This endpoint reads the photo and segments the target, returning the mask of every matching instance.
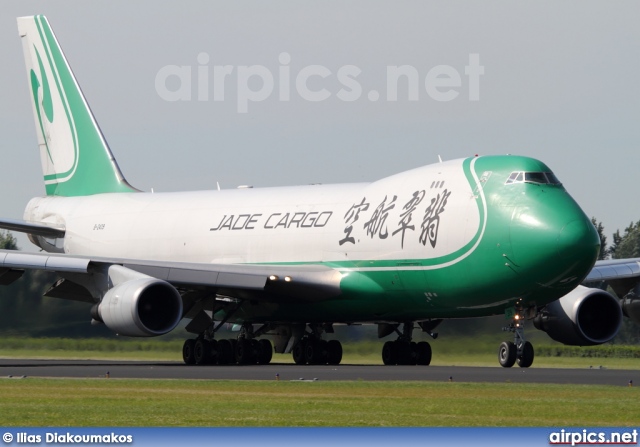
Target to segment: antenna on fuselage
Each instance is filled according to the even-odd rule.
[[[221,190],[219,182],[218,181],[216,182],[217,186],[217,190],[220,191]]]
[[[438,155],[438,159],[440,163],[443,163],[443,161],[440,155]]]

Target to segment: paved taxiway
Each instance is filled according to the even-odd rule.
[[[640,386],[640,370],[614,370],[602,369],[598,367],[581,369],[519,368],[479,367],[350,365],[328,366],[300,366],[293,364],[274,364],[259,366],[187,366],[177,362],[139,362],[117,361],[0,359],[0,378],[13,377],[60,377],[93,378],[105,377],[108,373],[110,378],[186,379],[245,380],[276,380],[276,375],[282,380],[368,380],[387,381],[391,380],[408,381],[445,381],[466,382],[588,384],[627,386],[631,380],[636,386]]]

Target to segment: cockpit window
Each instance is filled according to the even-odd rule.
[[[552,172],[549,172],[545,173],[548,179],[551,184],[561,184],[561,183],[557,177]]]
[[[526,172],[525,175],[525,182],[532,183],[544,184],[548,183],[546,176],[543,172]]]
[[[560,184],[560,182],[555,175],[551,172],[530,172],[516,171],[511,173],[507,180],[505,184],[523,183],[544,184]]]

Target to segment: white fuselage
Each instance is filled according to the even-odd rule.
[[[439,257],[459,250],[477,234],[480,220],[476,197],[462,169],[462,159],[407,171],[372,183],[325,185],[172,193],[118,193],[76,197],[45,197],[32,199],[25,210],[25,220],[63,225],[66,230],[63,249],[68,254],[193,262],[238,263],[324,262],[372,259],[425,259]],[[436,227],[427,228],[429,215],[437,218]],[[440,212],[432,209],[442,205]]]

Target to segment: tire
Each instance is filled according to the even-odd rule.
[[[517,348],[513,342],[502,342],[500,345],[498,354],[499,362],[502,367],[508,368],[512,367],[515,363],[517,354]]]
[[[318,354],[319,356],[318,361],[319,363],[324,365],[328,364],[329,354],[328,341],[326,340],[319,340],[318,343],[319,348],[319,352]]]
[[[306,340],[299,340],[293,348],[292,353],[293,358],[294,362],[298,365],[302,365],[306,364],[305,350],[306,344]]]
[[[410,365],[417,365],[417,343],[415,342],[410,342],[408,353],[407,364]]]
[[[259,359],[260,349],[260,345],[259,340],[255,339],[251,339],[250,341],[251,357],[251,363],[253,364],[257,364]]]
[[[253,352],[251,344],[251,340],[243,339],[238,339],[235,348],[235,358],[236,362],[240,365],[249,364],[253,363]]]
[[[209,341],[210,345],[211,357],[209,364],[210,364],[214,365],[218,363],[218,349],[219,351],[218,345],[218,341],[214,339]]]
[[[195,365],[195,357],[194,353],[195,339],[186,339],[183,345],[183,360],[186,365]]]
[[[314,340],[308,340],[305,347],[304,354],[305,360],[307,364],[311,365],[319,363],[320,352],[320,345],[318,341]]]
[[[218,341],[217,349],[218,353],[217,360],[219,365],[226,365],[232,363],[234,360],[234,353],[232,345],[231,340],[227,339],[223,339]]]
[[[413,355],[411,344],[406,342],[396,341],[395,345],[397,364],[400,365],[410,365],[415,364],[413,360]]]
[[[271,342],[267,339],[260,339],[259,341],[258,360],[258,364],[269,364],[272,359],[273,353],[273,348]]]
[[[432,351],[431,347],[429,343],[424,341],[418,343],[416,347],[416,365],[429,365],[431,361],[432,357]]]
[[[396,343],[392,341],[388,341],[383,345],[382,354],[382,360],[385,365],[397,365],[397,360]]]
[[[527,368],[531,366],[533,362],[534,358],[534,349],[531,343],[527,341],[524,344],[522,348],[522,353],[520,357],[518,357],[517,361],[518,365],[522,368]]]
[[[342,359],[343,351],[341,343],[337,340],[329,340],[327,346],[328,356],[327,363],[330,365],[339,365]]]
[[[200,366],[205,365],[211,364],[212,357],[212,349],[211,344],[208,340],[200,339],[195,342],[194,350],[195,364]]]

